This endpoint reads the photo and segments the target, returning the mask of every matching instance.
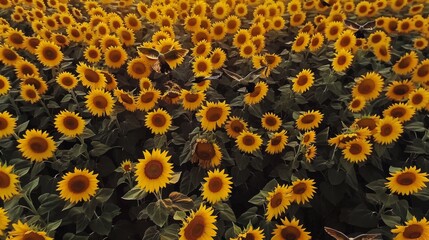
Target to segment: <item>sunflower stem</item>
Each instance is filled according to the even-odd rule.
[[[40,101],[43,107],[50,118],[52,118],[51,113],[50,114],[49,110],[43,100]]]
[[[71,90],[69,91],[71,95],[74,102],[76,103],[77,107],[78,110],[81,115],[82,113],[82,109],[81,111],[80,105],[77,99],[77,97],[74,91],[75,90]]]
[[[12,134],[15,139],[18,140],[21,138],[14,132]]]
[[[23,196],[23,197],[27,203],[30,208],[30,209],[35,215],[39,215],[37,210],[32,202],[25,193]]]

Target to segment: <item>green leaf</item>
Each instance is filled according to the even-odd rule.
[[[111,149],[113,148],[109,146],[102,143],[98,141],[92,141],[91,143],[93,147],[93,149],[89,152],[91,156],[97,157],[102,155]]]
[[[62,219],[60,219],[54,222],[52,222],[46,225],[46,229],[48,233],[54,232],[61,224],[62,223]]]
[[[273,179],[265,185],[263,189],[263,191],[272,191],[278,184],[277,180],[275,179]]]
[[[113,193],[115,189],[111,188],[103,188],[98,191],[96,197],[95,195],[95,200],[100,201],[98,202],[103,203],[105,202],[110,198]]]
[[[171,199],[173,209],[181,211],[184,211],[192,209],[194,207],[194,203],[192,199],[185,195],[179,192],[174,191],[169,194],[169,199]]]
[[[151,202],[147,207],[147,213],[149,217],[157,226],[162,227],[167,221],[169,214],[169,209],[165,207],[162,200],[158,200],[157,202]]]
[[[79,136],[83,139],[91,138],[91,137],[95,136],[95,134],[92,130],[87,127],[83,130],[85,131]]]
[[[177,224],[171,224],[161,229],[161,240],[174,240],[178,239],[178,235],[180,228],[181,227]]]
[[[258,194],[251,198],[248,202],[258,206],[263,205],[266,201],[267,195],[268,197],[268,192],[266,191],[260,191]]]
[[[403,127],[407,130],[418,132],[425,132],[427,128],[425,127],[424,123],[419,121],[420,122],[413,122],[408,124]]]
[[[147,196],[148,193],[140,188],[139,186],[135,186],[126,193],[122,197],[122,199],[127,200],[140,200]]]
[[[19,125],[15,128],[16,134],[18,135],[23,131],[27,129],[29,123],[29,119],[28,121],[26,121],[23,123]]]
[[[388,226],[392,228],[393,228],[398,225],[401,225],[401,217],[397,216],[382,214],[381,213],[381,218],[384,223]]]
[[[236,219],[235,215],[233,211],[229,205],[225,203],[216,203],[213,207],[217,210],[219,211],[219,215],[221,219],[228,221],[235,222],[236,220]]]
[[[333,169],[332,168],[328,170],[328,176],[329,182],[333,185],[338,185],[342,183],[345,179],[345,178],[346,175],[344,171],[338,170]]]
[[[171,184],[175,184],[180,180],[181,172],[175,172],[169,182]]]
[[[173,219],[177,221],[181,221],[185,219],[187,217],[186,212],[182,211],[175,211],[174,216],[173,214]]]
[[[107,218],[102,215],[99,217],[98,217],[90,223],[90,228],[95,232],[101,235],[106,236],[109,234],[112,226],[111,220],[110,222],[108,218]]]
[[[30,196],[31,192],[38,186],[39,182],[39,177],[37,177],[37,178],[33,180],[23,187],[23,193],[24,191],[27,196]]]

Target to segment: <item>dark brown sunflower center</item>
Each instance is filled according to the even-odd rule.
[[[133,99],[127,94],[121,94],[120,97],[122,101],[128,104],[132,104],[133,103]]]
[[[70,32],[73,37],[78,38],[79,38],[81,34],[80,35],[80,31],[76,29],[72,29],[71,32]]]
[[[122,38],[127,41],[131,40],[132,39],[132,35],[127,31],[122,31],[121,34]]]
[[[108,102],[106,98],[103,96],[95,96],[93,100],[93,103],[97,108],[102,109],[106,108],[108,106]]]
[[[199,98],[199,95],[197,94],[191,93],[189,93],[185,95],[185,97],[186,101],[192,103],[196,102]]]
[[[254,240],[257,238],[252,234],[254,233],[247,233],[244,239],[245,240]]]
[[[254,89],[254,91],[250,93],[250,97],[256,98],[255,97],[259,96],[259,95],[261,91],[262,90],[260,86],[256,86]]]
[[[226,25],[227,28],[230,29],[235,29],[237,25],[237,22],[235,21],[228,21]]]
[[[152,179],[157,179],[162,175],[163,171],[163,167],[162,163],[158,160],[150,160],[146,165],[144,169],[144,173],[147,178]]]
[[[356,108],[360,106],[361,104],[361,100],[357,99],[353,100],[353,101],[351,105],[352,108]]]
[[[0,79],[0,89],[3,89],[4,88],[6,84],[5,84],[4,80]]]
[[[297,184],[298,185],[293,186],[292,191],[293,189],[294,194],[302,194],[307,190],[307,186],[306,183],[301,182]]]
[[[27,89],[25,93],[28,98],[33,99],[37,97],[37,93],[32,89]]]
[[[420,104],[423,100],[423,96],[420,94],[415,94],[412,98],[411,100],[413,104],[417,105]]]
[[[110,51],[109,55],[109,59],[113,62],[115,62],[115,63],[120,61],[122,57],[122,54],[120,50],[115,49],[111,51]]]
[[[163,114],[157,113],[152,116],[152,124],[157,127],[164,127],[167,121],[167,120]]]
[[[211,57],[211,62],[214,63],[218,63],[220,61],[221,57],[219,54],[213,54]]]
[[[354,155],[358,155],[358,154],[362,153],[363,148],[361,148],[363,147],[359,144],[353,143],[355,144],[351,144],[349,150],[350,153]]]
[[[239,133],[244,130],[244,125],[238,120],[234,120],[236,121],[232,121],[230,125],[230,127],[234,132]]]
[[[374,35],[373,35],[371,39],[372,43],[376,44],[380,42],[382,40],[382,36],[380,34],[376,34]]]
[[[389,30],[394,31],[398,28],[397,27],[398,23],[395,21],[390,21],[388,25]]]
[[[14,33],[10,35],[10,41],[14,43],[15,44],[23,44],[24,40],[24,39],[21,35],[17,33]]]
[[[393,131],[393,126],[389,124],[385,124],[381,126],[380,131],[380,135],[384,137],[389,136]]]
[[[206,113],[206,118],[209,120],[207,121],[213,122],[218,121],[222,116],[223,111],[222,108],[218,107],[212,107],[208,109]]]
[[[344,36],[340,41],[340,45],[343,47],[347,47],[351,42],[351,40],[349,36]]]
[[[337,59],[337,64],[341,66],[345,64],[347,60],[347,57],[343,55],[340,55]]]
[[[208,67],[208,66],[206,62],[199,62],[197,65],[197,67],[198,71],[203,72],[207,71]]]
[[[379,49],[379,53],[383,56],[387,56],[388,54],[387,48],[385,46],[381,46]]]
[[[329,33],[333,36],[337,35],[339,31],[339,28],[336,26],[332,26],[334,27],[330,28]]]
[[[45,240],[45,237],[42,236],[37,233],[36,233],[32,231],[28,232],[26,232],[23,237],[22,240]]]
[[[265,121],[266,125],[271,126],[275,126],[277,123],[277,119],[271,116],[270,116],[266,118]]]
[[[300,230],[295,227],[291,226],[287,226],[287,227],[282,229],[281,232],[281,236],[286,240],[295,240],[299,239],[299,238],[301,234]]]
[[[364,6],[359,6],[361,7],[357,10],[361,13],[365,13],[368,9],[367,6],[363,5]]]
[[[248,146],[252,146],[255,142],[255,138],[254,137],[250,135],[246,135],[245,137],[244,135],[242,142],[243,140],[244,145]]]
[[[316,118],[314,114],[308,114],[304,116],[301,120],[302,123],[307,124],[313,123],[313,122]]]
[[[420,238],[424,231],[424,228],[421,226],[416,224],[412,224],[412,225],[406,227],[403,233],[403,236],[408,239],[416,239]]]
[[[214,33],[215,35],[219,35],[223,34],[224,30],[225,29],[221,26],[216,26],[214,29]]]
[[[238,43],[243,44],[245,41],[246,43],[247,38],[246,35],[242,34],[240,35],[238,35],[237,40]]]
[[[0,118],[0,130],[3,130],[7,128],[9,124],[8,123],[8,122],[5,118],[1,117]]]
[[[365,128],[366,127],[370,130],[372,131],[376,127],[376,123],[374,119],[368,118],[363,118],[365,119],[361,119],[355,123],[361,128]]]
[[[253,50],[252,46],[245,46],[243,49],[244,54],[248,55],[251,54],[252,54]]]
[[[36,153],[43,153],[47,151],[49,146],[47,141],[45,138],[41,137],[32,137],[28,142],[28,144],[31,150]]]
[[[193,240],[198,240],[204,234],[205,226],[206,226],[205,219],[203,216],[199,215],[197,215],[189,222],[184,231],[184,236],[185,234],[186,239]]]
[[[72,116],[68,116],[64,118],[63,123],[64,127],[70,130],[76,130],[74,129],[78,128],[79,124],[78,120],[74,117]]]
[[[313,47],[318,46],[319,42],[320,42],[319,38],[315,37],[317,38],[313,38],[311,42],[311,44]]]
[[[195,18],[190,18],[187,22],[188,26],[195,26],[197,23],[197,19]]]
[[[276,146],[280,144],[282,139],[282,138],[281,136],[277,136],[271,139],[271,144],[272,146]]]
[[[304,44],[305,38],[303,37],[299,37],[296,41],[296,46],[300,46]]]
[[[209,182],[208,186],[209,190],[213,193],[217,193],[218,192],[222,189],[223,185],[223,181],[218,177],[214,177],[210,179]]]
[[[296,82],[299,86],[305,86],[303,85],[307,84],[308,80],[308,77],[304,75],[300,75],[302,76],[299,76]]]
[[[74,193],[82,193],[86,191],[89,187],[90,185],[90,181],[87,176],[80,175],[76,175],[69,180],[68,185],[69,190]]]
[[[14,61],[14,60],[18,59],[18,55],[13,51],[9,49],[4,49],[2,53],[4,58],[10,61]]]
[[[134,27],[137,26],[138,26],[138,22],[137,19],[133,18],[129,18],[128,21],[129,25]]]
[[[294,14],[293,17],[293,22],[298,23],[301,21],[302,17],[302,15],[300,14]]]
[[[274,195],[273,196],[270,201],[270,203],[271,207],[275,208],[281,205],[283,198],[283,194],[279,192]]]
[[[216,9],[216,13],[220,15],[222,15],[224,13],[224,9],[221,7],[220,7]]]
[[[406,114],[406,109],[405,109],[401,107],[397,107],[397,108],[392,109],[390,113],[391,116],[395,118],[400,118]]]
[[[363,79],[360,83],[358,87],[358,92],[365,95],[368,94],[369,94],[374,91],[375,87],[375,84],[373,80],[371,79]]]
[[[84,71],[84,75],[87,81],[88,80],[90,82],[94,83],[98,83],[100,81],[100,77],[98,73],[90,69],[85,69]]]
[[[33,85],[36,89],[40,89],[41,88],[41,84],[39,80],[35,78],[31,78],[33,77],[25,79],[24,84],[29,85]]]
[[[141,102],[146,103],[150,103],[154,98],[155,94],[152,92],[147,92],[143,94],[140,97]]]
[[[416,179],[416,175],[414,173],[408,172],[404,172],[406,173],[402,173],[399,175],[398,176],[396,181],[401,185],[407,186],[412,184],[414,183]]]
[[[10,186],[10,178],[8,174],[2,171],[0,171],[0,188],[6,188]]]
[[[398,85],[393,88],[393,90],[394,94],[399,95],[404,95],[409,92],[410,89],[408,85]]]
[[[60,35],[56,35],[55,38],[57,42],[61,44],[65,44],[67,41],[67,40],[64,36]]]
[[[35,70],[33,69],[31,65],[23,65],[21,68],[21,70],[24,76],[25,75],[31,75],[35,74]]]
[[[401,59],[399,63],[398,62],[398,67],[402,69],[409,67],[411,63],[411,57],[406,57],[402,59]]]
[[[310,139],[310,134],[309,136],[308,134],[304,136],[303,140],[305,143],[309,141]]]
[[[209,143],[203,143],[201,142],[197,144],[195,152],[198,158],[202,160],[207,161],[211,160],[216,155],[215,150],[213,144]]]
[[[417,71],[417,76],[422,77],[426,77],[429,73],[429,65],[423,65],[419,67]]]
[[[72,78],[68,77],[64,77],[61,79],[61,83],[66,86],[72,86],[74,82]]]
[[[89,50],[88,53],[89,57],[95,59],[99,57],[99,54],[97,50],[93,49]]]
[[[145,89],[151,88],[149,87],[151,86],[150,82],[144,81],[142,84],[142,88]]]

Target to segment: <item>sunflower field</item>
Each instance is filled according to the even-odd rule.
[[[219,239],[240,240],[277,240],[346,239],[364,234],[357,239],[429,240],[429,55],[429,1],[422,0],[135,0],[0,0],[0,240],[84,240],[88,239],[201,240]]]

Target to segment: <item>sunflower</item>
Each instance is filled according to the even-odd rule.
[[[301,144],[306,145],[304,146],[309,146],[314,143],[315,143],[316,139],[316,132],[313,130],[309,131],[308,131],[303,134],[301,138]]]
[[[85,102],[87,108],[93,116],[103,116],[105,115],[108,116],[113,112],[114,102],[115,102],[113,98],[110,93],[102,89],[93,89],[84,97],[87,99]]]
[[[14,50],[6,45],[2,45],[1,47],[0,45],[0,61],[4,63],[6,65],[12,66],[13,65],[22,58],[21,57],[15,50]]]
[[[408,104],[417,110],[421,110],[421,109],[425,108],[426,105],[429,104],[429,91],[423,88],[418,88],[409,94],[408,99]]]
[[[313,35],[310,40],[309,46],[309,50],[312,52],[316,52],[317,51],[323,46],[324,40],[324,36],[320,33],[319,32],[314,34]]]
[[[216,236],[216,232],[217,228],[215,224],[216,220],[216,216],[212,214],[214,212],[213,208],[204,206],[205,205],[201,204],[198,210],[194,212],[192,211],[190,215],[183,221],[183,225],[179,232],[179,236],[180,234],[179,240],[197,240],[208,239],[206,240],[212,239]]]
[[[420,38],[414,38],[413,41],[413,46],[414,48],[419,50],[423,50],[428,46],[429,42],[426,38],[422,37],[418,37]]]
[[[99,180],[97,178],[98,174],[95,174],[87,169],[82,170],[75,168],[73,172],[69,172],[65,174],[62,178],[62,180],[58,182],[57,189],[60,193],[61,198],[72,203],[77,203],[81,201],[89,201],[91,197],[95,195],[98,188],[98,184]]]
[[[293,88],[292,86],[293,91],[299,93],[303,93],[305,92],[313,85],[314,81],[314,73],[309,69],[304,69],[292,80],[293,82]]]
[[[410,120],[414,115],[416,110],[411,106],[409,104],[403,103],[396,103],[394,104],[393,104],[383,111],[383,115],[384,117],[389,116],[395,118],[396,118],[402,123]]]
[[[362,75],[357,81],[355,86],[353,87],[352,94],[353,97],[357,97],[359,96],[365,98],[365,100],[372,100],[378,97],[382,89],[384,83],[381,75],[375,72],[370,72],[365,75]]]
[[[310,146],[306,146],[305,151],[305,152],[304,156],[307,162],[311,162],[315,157],[317,153],[317,149],[315,145],[308,145]]]
[[[15,67],[16,76],[21,79],[25,77],[25,75],[29,75],[40,76],[40,74],[37,67],[32,63],[26,60],[20,60],[15,64],[14,68]]]
[[[193,33],[191,39],[193,44],[197,44],[199,42],[203,40],[206,40],[207,42],[211,42],[211,36],[210,32],[206,29],[202,28],[199,28]]]
[[[13,230],[12,230],[7,234],[9,234],[9,238],[7,239],[16,240],[34,239],[41,240],[53,240],[53,238],[49,237],[48,237],[46,232],[37,230],[37,227],[31,226],[30,226],[26,223],[22,223],[19,219],[17,223],[12,224]]]
[[[397,140],[403,132],[403,127],[401,123],[398,119],[388,116],[386,116],[377,123],[377,127],[375,129],[376,133],[373,135],[375,142],[379,143],[380,144],[389,144]]]
[[[5,37],[5,43],[8,44],[8,45],[18,49],[21,49],[25,47],[25,39],[26,37],[24,33],[20,30],[19,30],[11,28],[6,32]]]
[[[418,221],[413,215],[413,218],[408,221],[407,221],[405,226],[401,226],[395,225],[396,228],[391,230],[392,234],[393,233],[397,235],[392,239],[395,240],[402,240],[417,239],[415,240],[424,239],[429,239],[429,223],[426,219],[425,217]]]
[[[126,110],[133,112],[137,109],[136,101],[134,97],[131,93],[128,93],[120,89],[115,89],[114,92],[114,96],[118,97],[117,98],[119,103],[120,103],[124,106]]]
[[[232,184],[231,177],[222,170],[221,172],[219,169],[214,169],[214,171],[208,171],[208,177],[204,178],[205,182],[202,187],[203,189],[202,195],[203,199],[207,201],[212,204],[222,201],[226,200],[231,192]]]
[[[404,33],[408,33],[414,30],[414,26],[412,20],[409,18],[404,18],[399,21],[398,20],[398,25],[397,30],[398,32],[404,34]]]
[[[227,34],[227,30],[224,22],[216,22],[211,25],[211,30],[210,30],[212,38],[215,40],[219,41],[223,39],[226,35]]]
[[[257,150],[259,149],[262,144],[262,139],[260,135],[247,131],[243,130],[240,134],[236,139],[235,141],[238,148],[240,150],[246,153],[252,153]]]
[[[389,62],[391,58],[391,55],[389,47],[391,47],[387,44],[383,43],[383,44],[376,45],[373,50],[373,52],[378,60],[385,62]]]
[[[429,77],[429,59],[424,59],[414,70],[412,76],[412,80],[417,83],[422,83],[427,81]]]
[[[233,116],[229,118],[230,119],[226,122],[225,126],[228,136],[232,138],[237,138],[242,131],[247,131],[248,129],[248,124],[242,119],[238,117]]]
[[[195,143],[192,157],[191,161],[194,163],[198,163],[199,166],[205,169],[212,168],[220,165],[222,154],[220,150],[220,148],[217,144],[213,142],[209,142],[205,139],[197,139]]]
[[[158,90],[152,87],[147,88],[149,89],[142,89],[138,97],[137,98],[137,108],[143,111],[148,111],[155,107],[156,104],[160,98],[161,94],[162,93]]]
[[[406,167],[404,170],[396,171],[395,173],[391,173],[391,177],[387,177],[388,183],[387,181],[386,186],[390,189],[392,193],[396,193],[402,195],[408,195],[416,193],[426,187],[426,182],[429,182],[428,175],[427,173],[421,173],[421,169],[418,169],[414,166],[410,167]]]
[[[265,236],[263,230],[258,227],[259,228],[254,229],[253,226],[249,226],[245,231],[241,233],[235,238],[231,238],[230,240],[243,240],[247,239],[258,240],[264,240],[265,238]]]
[[[240,16],[233,15],[229,15],[224,21],[225,26],[226,30],[227,33],[231,34],[236,33],[241,26],[241,21],[239,17]]]
[[[0,139],[12,135],[16,126],[16,119],[12,117],[12,116],[9,112],[5,111],[4,112],[0,112]]]
[[[67,37],[61,34],[55,33],[51,38],[52,40],[57,46],[64,47],[69,45],[69,41]]]
[[[296,202],[299,204],[309,202],[310,199],[312,199],[315,192],[316,187],[313,185],[315,184],[314,180],[310,179],[300,179],[293,181],[291,186],[290,187],[292,191],[291,192],[291,200]]]
[[[328,141],[329,145],[334,145],[339,148],[341,149],[345,149],[347,145],[347,143],[351,141],[359,138],[358,135],[358,134],[351,132],[352,133],[347,132],[345,133],[343,133],[339,134],[335,137],[330,138]],[[365,128],[363,129],[368,129],[366,128]],[[363,139],[365,139],[364,137]]]
[[[364,97],[358,96],[359,97],[354,97],[350,103],[349,103],[348,108],[351,112],[355,112],[353,113],[359,112],[365,107],[366,103],[366,101]]]
[[[294,218],[290,221],[286,218],[282,220],[282,225],[277,225],[276,223],[276,230],[275,228],[272,234],[273,234],[272,240],[287,240],[291,239],[298,240],[310,240],[311,238],[309,232],[306,232],[302,225],[299,225],[299,221]]]
[[[266,113],[262,116],[261,121],[262,127],[269,131],[277,131],[280,127],[282,123],[282,120],[276,114],[272,113],[268,112],[270,113]]]
[[[234,9],[235,16],[236,14],[239,17],[243,17],[247,15],[248,13],[248,6],[244,3],[237,3]]]
[[[61,73],[57,75],[56,80],[57,83],[63,88],[70,91],[76,87],[78,83],[78,79],[72,74],[69,72],[61,72]]]
[[[251,40],[251,35],[249,31],[245,29],[240,29],[234,36],[233,41],[233,45],[238,48],[240,48],[242,45]]]
[[[355,14],[360,17],[364,17],[368,15],[371,7],[371,3],[367,1],[362,1],[358,3],[357,4],[355,10]]]
[[[92,89],[100,89],[105,87],[106,85],[106,79],[103,74],[101,74],[100,70],[94,68],[89,66],[84,63],[80,62],[81,63],[77,66],[76,71],[79,75],[78,76],[81,81],[83,86],[89,87]]]
[[[126,173],[131,173],[134,169],[134,163],[133,163],[128,159],[123,161],[122,160],[120,167],[121,171],[125,174]]]
[[[409,94],[414,91],[415,87],[413,83],[409,80],[405,80],[401,81],[393,81],[387,88],[386,95],[389,99],[397,101],[401,101],[404,99],[408,98]]]
[[[323,119],[323,115],[320,111],[316,110],[317,111],[311,110],[301,114],[296,121],[296,125],[299,130],[312,130],[313,128],[317,128],[322,121]]]
[[[8,227],[10,220],[7,214],[7,213],[4,208],[0,207],[0,236],[3,236],[4,234],[4,232],[3,231]],[[0,173],[1,175],[1,171]]]
[[[220,2],[216,2],[213,7],[212,9],[212,13],[213,17],[219,20],[226,18],[231,10],[228,4],[225,3],[227,2],[222,2],[222,1]]]
[[[268,202],[266,212],[266,217],[268,221],[270,221],[274,218],[277,218],[284,213],[293,200],[291,192],[292,190],[291,188],[284,185],[277,185],[273,191],[269,192],[267,197],[266,199]]]
[[[0,96],[2,95],[6,95],[9,91],[11,87],[9,80],[5,77],[6,76],[0,75]]]
[[[253,105],[258,103],[262,101],[267,94],[268,92],[268,86],[265,82],[259,81],[261,82],[256,83],[254,90],[250,93],[247,93],[244,97],[244,102],[249,105]]]
[[[306,19],[306,15],[305,12],[301,11],[298,11],[290,15],[290,25],[294,27],[296,27],[300,26],[304,23]]]
[[[108,67],[113,68],[120,68],[126,61],[128,57],[128,56],[125,50],[121,47],[110,47],[105,51],[104,55],[105,63]]]
[[[193,111],[199,108],[202,104],[205,99],[205,95],[204,92],[198,91],[189,91],[185,89],[182,89],[181,95],[180,97],[182,100],[182,104],[185,110],[188,110]]]
[[[365,161],[372,151],[372,144],[370,143],[366,140],[357,138],[346,143],[346,146],[342,151],[344,158],[348,160],[353,163],[357,163]]]
[[[350,30],[344,30],[339,36],[334,45],[335,46],[335,50],[338,51],[341,49],[347,50],[351,50],[356,44],[356,37],[352,31]]]
[[[21,85],[21,89],[20,94],[23,100],[29,102],[33,104],[37,102],[41,99],[41,97],[34,85]]]
[[[36,89],[39,94],[42,95],[48,90],[48,85],[41,77],[32,75],[26,75],[20,80],[22,80],[21,85],[33,85]]]
[[[244,44],[240,46],[240,50],[239,53],[241,57],[247,59],[252,57],[256,52],[256,48],[252,41],[250,40],[244,43]]]
[[[223,65],[226,60],[226,55],[225,51],[220,48],[217,48],[213,50],[210,56],[210,61],[213,69],[220,69]]]
[[[26,130],[23,138],[17,140],[19,144],[17,147],[24,157],[36,162],[41,162],[49,158],[53,157],[55,152],[57,148],[55,142],[51,136],[49,136],[47,132],[43,132],[40,130],[33,129],[31,130]]]
[[[281,153],[284,149],[285,148],[288,141],[288,136],[285,134],[287,133],[286,130],[282,130],[282,131],[272,134],[270,139],[267,144],[267,146],[265,150],[268,153],[273,155],[279,153]]]
[[[19,194],[17,185],[19,185],[18,175],[17,175],[13,173],[12,174],[13,166],[7,166],[4,164],[0,164],[0,198],[2,201],[6,201],[13,197],[15,195]],[[0,221],[1,225],[2,221]],[[1,229],[0,232],[1,234]]]
[[[74,137],[83,133],[85,126],[85,122],[82,117],[79,116],[79,114],[75,113],[65,110],[56,115],[54,122],[56,130],[68,137]]]
[[[149,78],[145,77],[144,77],[139,80],[139,86],[140,90],[146,90],[152,87],[153,87],[152,81]]]
[[[299,52],[300,52],[304,51],[308,44],[309,44],[310,40],[310,36],[309,34],[304,32],[300,32],[296,37],[292,46],[292,51]]]
[[[151,71],[151,69],[150,64],[148,59],[144,57],[137,57],[139,58],[135,58],[128,62],[127,71],[128,74],[135,79],[139,79],[148,77],[150,75]]]
[[[185,18],[184,24],[184,28],[185,30],[190,32],[194,32],[198,29],[201,22],[201,18],[199,16],[195,15],[190,15]]]
[[[172,122],[172,118],[168,113],[168,112],[162,109],[157,109],[155,110],[147,113],[145,120],[145,126],[149,128],[153,134],[165,134],[168,130],[170,127]]]
[[[201,56],[196,58],[193,64],[193,71],[195,76],[198,77],[205,77],[210,76],[212,69],[210,59],[203,57],[202,58]]]
[[[383,25],[383,29],[388,33],[392,33],[396,32],[398,25],[398,18],[392,17],[386,17],[385,21]]]
[[[371,115],[369,116],[364,116],[360,118],[355,119],[354,123],[352,124],[354,128],[358,129],[363,128],[368,128],[369,132],[370,130],[372,134],[375,134],[377,130],[376,131],[377,124],[378,124],[380,120],[379,116],[375,115]]]
[[[342,22],[339,22],[335,21],[333,22],[329,22],[326,26],[325,31],[324,29],[325,35],[325,37],[329,40],[336,40],[340,35],[343,31],[343,29],[344,27]]]
[[[340,49],[338,53],[335,54],[335,58],[333,59],[332,66],[335,72],[343,72],[349,68],[353,61],[353,59],[354,57],[350,51],[344,49]]]
[[[124,22],[126,27],[135,31],[142,29],[142,24],[139,18],[133,13],[128,13],[124,18]]]
[[[263,35],[257,35],[259,36],[252,37],[251,40],[252,43],[255,47],[255,53],[261,53],[261,52],[265,47],[265,36]]]
[[[100,61],[101,59],[101,49],[93,45],[89,45],[85,50],[84,52],[84,56],[87,61],[91,63],[96,63]]]
[[[201,125],[204,130],[209,131],[214,131],[217,127],[221,127],[226,121],[230,112],[231,108],[229,105],[224,102],[218,102],[216,103],[212,102],[208,102],[205,104],[207,105],[202,107],[196,115],[197,117],[201,117]]]
[[[416,52],[412,51],[411,51],[400,58],[392,68],[395,73],[401,75],[405,75],[411,72],[417,66],[418,62],[418,57]]]

